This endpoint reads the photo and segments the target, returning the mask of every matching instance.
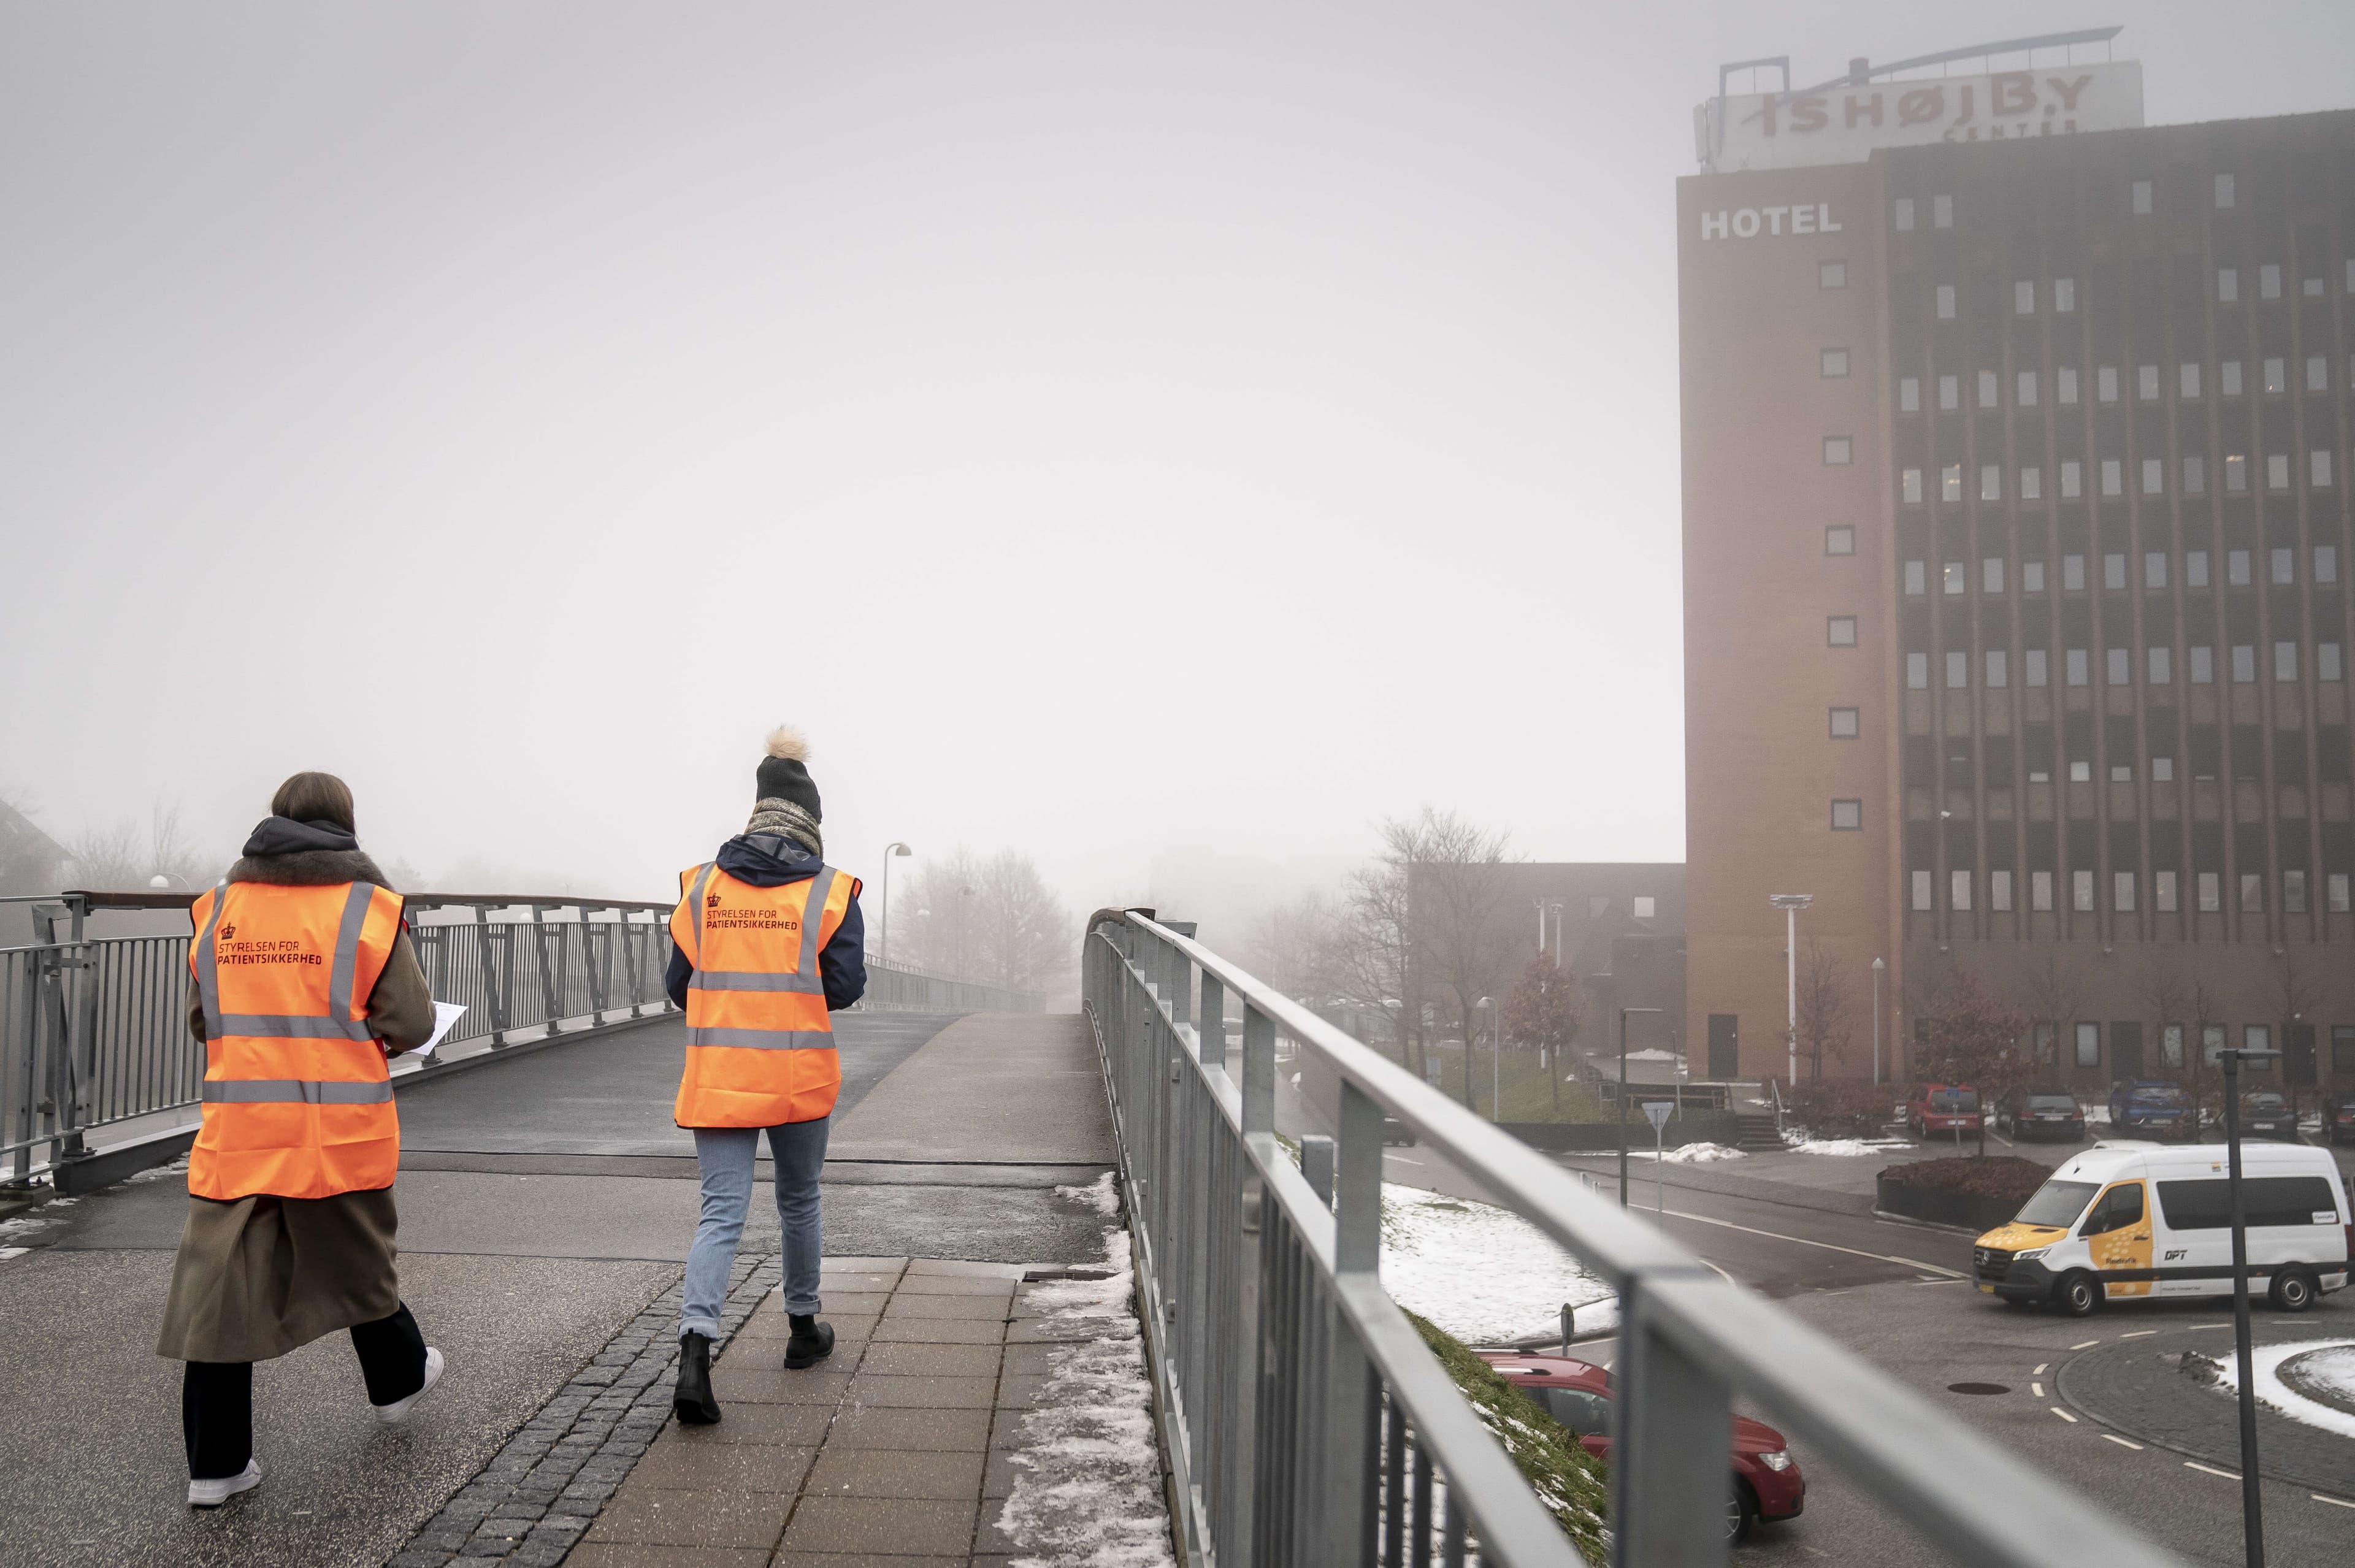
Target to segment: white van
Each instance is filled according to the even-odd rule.
[[[1979,1236],[1974,1250],[1974,1277],[1980,1290],[2019,1307],[2051,1301],[2073,1316],[2087,1316],[2105,1299],[2231,1296],[2232,1263],[2226,1147],[2220,1145],[2180,1147],[2105,1141],[2062,1163],[2010,1223]],[[2347,1285],[2355,1231],[2349,1193],[2328,1150],[2306,1146],[2243,1144],[2243,1189],[2252,1291],[2263,1286],[2275,1308],[2305,1311],[2318,1294]]]

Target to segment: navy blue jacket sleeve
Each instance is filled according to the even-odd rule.
[[[665,988],[672,1003],[683,1010],[687,1005],[687,986],[693,973],[693,966],[674,938],[665,980]]]
[[[847,903],[842,922],[820,955],[820,971],[828,1010],[841,1010],[861,999],[868,985],[863,949],[863,919],[856,890]]]

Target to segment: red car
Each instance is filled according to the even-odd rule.
[[[1938,1083],[1917,1084],[1909,1098],[1905,1115],[1909,1129],[1920,1137],[1933,1133],[1958,1131],[1976,1135],[1981,1127],[1981,1107],[1977,1091],[1970,1086]]]
[[[1607,1369],[1572,1358],[1500,1350],[1476,1351],[1501,1376],[1530,1395],[1578,1438],[1584,1449],[1607,1463],[1611,1443],[1609,1433],[1612,1375]],[[1760,1422],[1734,1417],[1732,1445],[1735,1488],[1727,1508],[1726,1538],[1729,1543],[1741,1541],[1757,1520],[1777,1521],[1797,1517],[1804,1509],[1806,1483],[1781,1434]]]

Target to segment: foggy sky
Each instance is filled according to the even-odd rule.
[[[762,733],[784,718],[811,735],[833,860],[873,880],[882,842],[1028,850],[1077,909],[1148,893],[1154,871],[1195,851],[1321,867],[1369,848],[1371,821],[1433,801],[1503,827],[1540,858],[1676,860],[1683,854],[1673,180],[1692,169],[1690,112],[1726,59],[1789,52],[1802,83],[1877,59],[2124,18],[2153,123],[2346,107],[2355,6],[1800,4],[1327,5],[0,5],[0,789],[59,837],[168,801],[226,857],[289,771],[326,767],[355,785],[364,844],[438,877],[455,865],[558,869],[614,896],[669,897],[675,873],[742,825]]]

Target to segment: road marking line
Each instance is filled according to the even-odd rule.
[[[2044,1397],[2041,1382],[2031,1381],[2031,1397],[2041,1398]]]
[[[2310,1494],[2311,1499],[2336,1506],[2355,1509],[2355,1501],[2332,1497],[2322,1494]]]
[[[1765,1237],[1893,1264],[1924,1271],[1946,1279],[1963,1279],[1968,1277],[1965,1273],[1913,1259],[1876,1253],[1822,1242],[1764,1230],[1721,1219],[1675,1211],[1665,1211],[1668,1216],[1718,1226]]]
[[[2185,1467],[2217,1477],[2236,1481],[2242,1478],[2238,1474],[2191,1461],[2183,1461]]]
[[[1398,1162],[1421,1167],[1424,1162],[1406,1157],[1392,1154],[1386,1157]]]
[[[2048,1363],[2040,1363],[2034,1370],[2034,1375],[2041,1376],[2047,1369]]]
[[[2069,1346],[2072,1351],[2081,1350],[2089,1348],[2101,1342],[2098,1339]]]
[[[2122,1335],[2122,1339],[2126,1338],[2147,1337],[2155,1335],[2160,1331],[2155,1330],[2131,1331]]]
[[[2075,1424],[2079,1421],[2075,1415],[2057,1406],[2050,1407],[2052,1413],[2072,1424]]]
[[[2107,1440],[2137,1452],[2142,1451],[2144,1445],[2131,1441],[2120,1435],[2106,1433],[2102,1435]]]

